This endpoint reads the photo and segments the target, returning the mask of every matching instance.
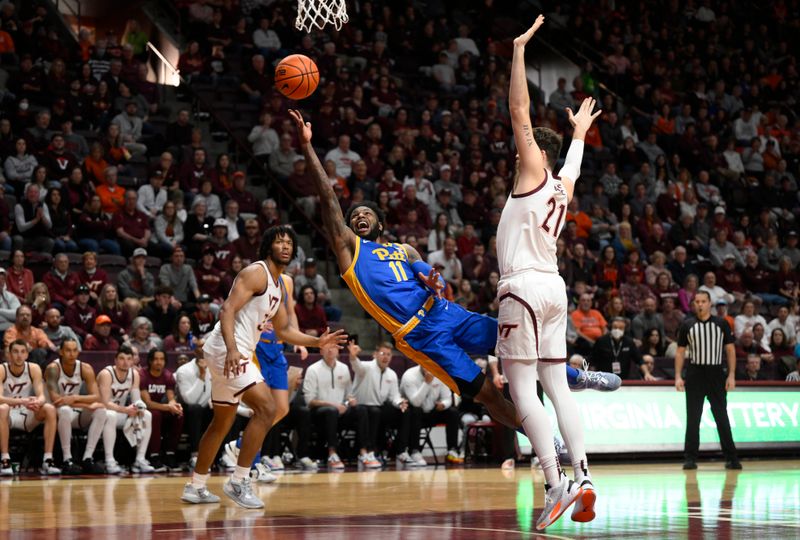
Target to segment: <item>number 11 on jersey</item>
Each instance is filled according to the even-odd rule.
[[[407,281],[408,277],[402,265],[402,261],[391,261],[389,264],[398,282]]]

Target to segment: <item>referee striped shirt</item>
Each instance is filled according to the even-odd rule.
[[[734,337],[727,322],[719,317],[711,316],[703,322],[695,316],[691,316],[684,320],[679,329],[677,343],[679,347],[685,347],[691,364],[709,366],[722,365],[724,361],[724,346],[735,342]]]

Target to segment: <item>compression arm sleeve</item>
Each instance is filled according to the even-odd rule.
[[[575,182],[579,179],[582,160],[584,149],[584,142],[585,141],[573,138],[565,160],[564,166],[559,170],[559,176],[570,179]]]
[[[424,276],[428,276],[433,268],[431,265],[424,261],[419,260],[411,264],[411,268],[414,273],[414,275],[418,280],[421,272]],[[445,284],[444,280],[440,275],[440,281],[443,285]]]

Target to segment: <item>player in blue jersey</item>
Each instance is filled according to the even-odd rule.
[[[362,202],[350,208],[345,217],[311,142],[312,136],[311,124],[304,121],[299,111],[289,110],[297,126],[302,150],[317,192],[326,237],[335,254],[343,278],[361,305],[394,339],[398,350],[425,368],[455,392],[484,404],[493,418],[512,428],[521,429],[513,404],[507,400],[470,358],[469,354],[485,354],[494,349],[497,339],[497,319],[471,312],[442,298],[443,281],[437,272],[426,263],[414,248],[406,244],[384,244],[379,242],[383,229],[383,213],[373,202]],[[593,386],[591,379],[598,376],[568,367],[572,372],[570,378],[580,387]],[[619,377],[614,382],[613,375],[607,390],[619,385]]]

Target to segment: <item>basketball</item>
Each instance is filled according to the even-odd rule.
[[[319,81],[319,71],[313,60],[304,55],[299,54],[296,54],[285,57],[276,67],[275,72],[275,86],[283,95],[290,99],[299,100],[309,97],[317,88]]]

